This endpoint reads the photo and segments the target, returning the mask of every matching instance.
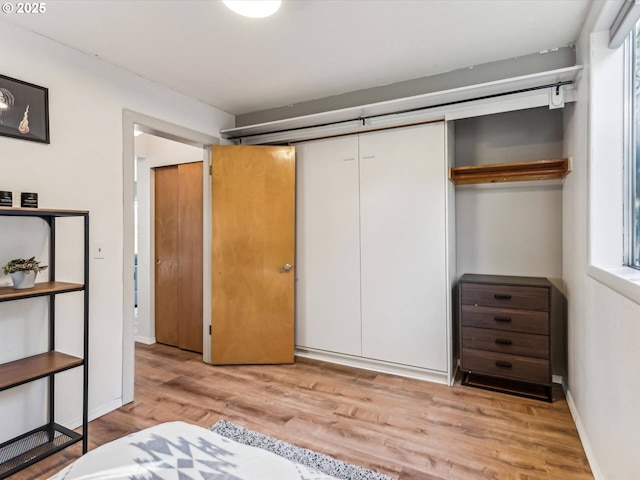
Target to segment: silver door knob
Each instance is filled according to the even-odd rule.
[[[288,264],[284,264],[281,268],[281,271],[286,272],[290,271],[292,269],[292,265]]]

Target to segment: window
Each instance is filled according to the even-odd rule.
[[[588,275],[592,278],[634,302],[640,305],[640,236],[639,217],[640,183],[637,171],[640,166],[640,142],[635,146],[640,133],[640,48],[634,50],[637,37],[630,35],[640,18],[640,2],[637,3],[637,15],[623,38],[626,48],[617,48],[611,44],[610,31],[595,32],[590,35],[584,58],[590,61],[589,105],[588,119],[588,200],[588,246],[589,260]],[[580,129],[575,129],[575,145],[580,146]],[[575,236],[566,238],[565,242],[576,242]],[[636,2],[623,2],[630,5],[636,6]],[[634,160],[638,152],[638,161]],[[623,214],[622,203],[625,207]]]
[[[629,240],[627,250],[628,266],[640,269],[640,23],[637,24],[632,36],[631,60],[632,64],[631,73],[631,103],[630,113],[632,117],[629,140],[631,146],[628,160],[627,179],[627,198],[628,202],[627,227]]]

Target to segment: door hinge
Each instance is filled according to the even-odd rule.
[[[211,177],[212,173],[212,165],[209,165],[209,174]]]
[[[212,328],[210,324],[209,326],[209,335],[213,334],[212,333]]]

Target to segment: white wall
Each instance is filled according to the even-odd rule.
[[[51,144],[45,145],[0,136],[0,189],[38,192],[41,207],[91,210],[91,240],[105,241],[106,259],[91,261],[90,328],[90,412],[92,417],[120,406],[122,393],[123,277],[123,219],[122,112],[125,108],[217,137],[220,129],[234,126],[233,116],[116,68],[95,58],[78,52],[0,20],[0,43],[11,48],[3,48],[0,58],[0,73],[49,88]],[[44,299],[0,304],[0,362],[6,362],[37,351],[44,346]],[[0,442],[39,424],[44,410],[41,406],[42,385],[34,385],[0,393],[0,409],[4,414]],[[42,240],[45,229],[38,221],[19,223],[14,219],[0,218],[0,264],[17,255],[44,255],[46,247]],[[59,295],[58,313],[61,319],[67,317],[58,330],[59,346],[69,353],[81,353],[80,333],[75,320],[81,320],[81,294]],[[80,417],[79,404],[81,371],[61,373],[61,386],[57,390],[57,418],[61,423],[76,427]],[[78,252],[82,248],[80,235],[66,235],[60,228],[58,277],[69,281],[81,281],[82,267]]]
[[[640,443],[640,370],[638,366],[638,353],[640,346],[640,306],[588,275],[591,259],[607,258],[597,253],[590,258],[589,249],[608,248],[607,237],[613,232],[619,235],[622,206],[614,198],[613,207],[608,213],[610,219],[597,213],[600,209],[603,191],[598,186],[590,192],[589,185],[603,179],[596,173],[603,166],[610,171],[620,164],[616,152],[622,139],[620,127],[622,108],[621,102],[603,105],[600,99],[623,86],[618,82],[602,82],[602,72],[591,70],[594,66],[598,69],[622,54],[607,48],[608,32],[591,35],[593,18],[581,34],[578,44],[578,62],[586,66],[578,87],[578,101],[568,109],[565,126],[565,153],[573,157],[573,171],[567,178],[563,191],[563,264],[568,304],[568,399],[596,480],[625,480],[637,478],[640,465],[638,450]],[[607,115],[618,121],[618,129],[610,132]],[[613,146],[613,151],[602,150],[598,137]],[[623,175],[618,171],[616,183],[619,190]],[[590,230],[595,241],[589,246]],[[618,195],[613,188],[611,195]]]
[[[154,236],[153,183],[153,168],[162,166],[203,161],[203,149],[151,135],[143,134],[135,138],[136,157],[138,157],[137,168],[138,228],[138,307],[136,341],[148,344],[155,343],[154,284],[154,255],[153,240]]]
[[[510,184],[467,186],[456,186],[457,268],[459,275],[468,273],[546,277],[558,284],[562,276],[562,187],[556,184],[546,185],[542,181],[537,184],[527,183],[527,185]]]
[[[557,158],[563,154],[563,109],[550,109],[545,106],[456,120],[455,143],[456,166],[495,164]]]
[[[547,277],[558,285],[562,276],[562,184],[551,181],[467,185],[456,186],[456,218],[457,270],[459,275],[467,273]],[[562,110],[550,110],[545,107],[464,119],[456,121],[455,138],[455,162],[456,166],[527,161],[562,157],[563,151]]]

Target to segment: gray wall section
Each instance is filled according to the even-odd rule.
[[[455,156],[456,166],[465,166],[559,158],[563,157],[563,109],[551,110],[545,107],[470,118],[455,121]]]
[[[361,90],[271,109],[243,114],[236,117],[236,127],[252,125],[301,116],[380,102],[484,83],[509,78],[574,66],[576,57],[574,47],[570,46],[544,53],[537,53],[480,65],[407,81]]]

